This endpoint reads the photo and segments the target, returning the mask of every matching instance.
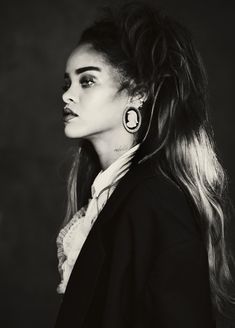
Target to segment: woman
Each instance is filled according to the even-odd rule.
[[[65,223],[57,239],[61,280],[57,291],[65,295],[57,318],[56,327],[100,327],[104,328],[145,327],[166,328],[170,327],[205,328],[215,327],[215,314],[229,298],[225,286],[230,277],[227,252],[225,248],[224,228],[226,217],[225,187],[226,183],[224,172],[215,154],[210,126],[207,115],[206,92],[206,77],[202,62],[188,31],[178,23],[151,7],[140,3],[130,3],[113,12],[108,9],[105,15],[84,31],[77,46],[69,56],[66,67],[63,99],[65,103],[64,111],[65,135],[78,140],[78,148],[71,170],[68,183],[68,204]]]

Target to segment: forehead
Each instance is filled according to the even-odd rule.
[[[120,79],[120,75],[117,69],[115,68],[110,64],[108,62],[104,55],[95,50],[92,46],[93,45],[85,44],[79,46],[73,50],[69,57],[67,61],[66,68],[66,73],[71,74],[75,73],[75,70],[80,69],[78,68],[86,67],[90,66],[99,68],[100,69],[99,74],[104,75],[108,75],[111,77]]]

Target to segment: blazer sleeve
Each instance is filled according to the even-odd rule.
[[[209,278],[207,255],[204,245],[199,241],[194,240],[178,244],[162,253],[156,261],[154,267],[148,280],[145,293],[147,309],[152,327],[165,328],[175,327],[186,328],[215,328],[215,322],[213,318],[210,295]]]
[[[208,258],[206,247],[198,230],[191,210],[184,194],[168,182],[160,181],[155,182],[151,180],[151,184],[142,185],[142,189],[131,196],[135,201],[130,215],[133,229],[135,256],[137,274],[141,271],[146,278],[144,287],[142,308],[138,309],[136,318],[141,317],[141,313],[148,314],[143,316],[148,322],[145,327],[168,328],[214,328],[215,324],[211,299]],[[135,328],[139,327],[137,322]]]

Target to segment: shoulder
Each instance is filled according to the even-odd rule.
[[[131,195],[129,195],[129,205],[138,206],[139,210],[142,207],[149,207],[149,206],[154,208],[163,207],[172,212],[177,213],[180,211],[181,214],[183,210],[189,211],[189,201],[187,197],[183,191],[172,181],[161,173],[155,173],[155,174],[145,178],[136,183],[135,188],[132,189]]]
[[[172,181],[160,173],[157,173],[150,177],[140,180],[132,191],[128,198],[126,210],[127,211],[132,224],[137,230],[153,230],[153,233],[165,238],[168,244],[168,241],[173,243],[188,240],[201,238],[196,217],[191,204],[188,198],[182,190]]]
[[[149,195],[152,194],[158,194],[158,198],[162,200],[164,200],[164,198],[168,198],[174,196],[175,198],[176,194],[180,199],[183,196],[182,191],[176,184],[167,177],[162,174],[158,172],[154,172],[156,173],[152,175],[141,181],[137,184],[135,189],[136,193],[141,193],[144,188],[145,193],[146,191]]]

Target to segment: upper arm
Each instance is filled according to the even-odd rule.
[[[175,327],[186,328],[209,328],[214,327],[210,294],[209,275],[207,253],[203,243],[199,241],[192,240],[175,245],[161,254],[156,260],[146,285],[145,294],[145,300],[150,317],[154,327],[165,328]]]
[[[176,188],[164,183],[155,185],[152,183],[144,185],[132,195],[129,211],[129,219],[131,220],[134,248],[135,277],[137,285],[141,286],[142,277],[146,277],[144,292],[145,312],[153,323],[153,327],[164,328],[176,327],[183,328],[209,328],[214,327],[212,312],[207,251],[197,226],[191,209],[184,194]]]

